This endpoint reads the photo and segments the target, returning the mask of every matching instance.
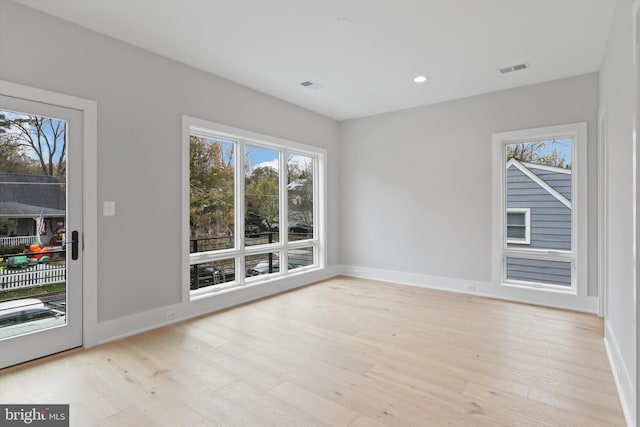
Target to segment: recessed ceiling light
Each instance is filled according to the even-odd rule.
[[[414,77],[414,82],[419,83],[423,83],[427,81],[427,77],[422,75],[421,75]]]

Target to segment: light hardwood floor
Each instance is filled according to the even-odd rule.
[[[70,403],[72,426],[265,426],[500,426],[624,426],[623,416],[603,344],[603,322],[595,316],[425,289],[340,277],[290,292],[86,350],[74,351],[0,371],[0,403]]]

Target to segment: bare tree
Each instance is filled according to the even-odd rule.
[[[44,175],[54,176],[60,179],[64,178],[66,170],[66,121],[31,115],[8,118],[3,114],[0,118],[0,132],[7,145],[20,146],[33,153]]]
[[[513,158],[520,161],[538,164],[571,169],[570,163],[566,163],[567,160],[557,147],[563,143],[556,140],[549,140],[547,141],[538,141],[525,143],[511,144],[507,145],[507,160]]]

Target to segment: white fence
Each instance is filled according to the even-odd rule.
[[[4,268],[0,269],[0,292],[4,291],[20,289],[66,282],[66,266],[43,264],[37,265],[28,267],[24,269],[16,269]]]
[[[29,245],[37,241],[37,236],[26,236],[4,237],[0,237],[0,247],[9,247],[18,246]]]

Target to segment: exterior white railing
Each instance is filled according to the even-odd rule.
[[[25,245],[29,245],[37,241],[37,236],[26,236],[4,237],[0,237],[0,247],[8,247]]]
[[[28,288],[66,282],[66,266],[43,264],[39,264],[22,269],[8,268],[6,267],[0,268],[0,293],[4,291]]]

